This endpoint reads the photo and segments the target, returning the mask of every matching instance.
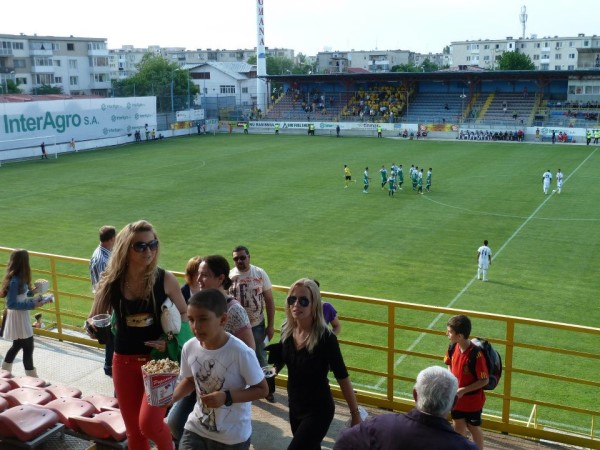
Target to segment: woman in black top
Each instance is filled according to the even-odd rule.
[[[126,428],[129,450],[147,450],[151,439],[160,450],[173,450],[173,444],[169,428],[164,421],[166,407],[157,407],[148,405],[145,394],[141,367],[151,359],[150,353],[152,349],[150,341],[157,341],[163,333],[160,320],[161,305],[168,296],[172,300],[181,314],[183,320],[187,321],[186,306],[177,280],[173,274],[158,267],[159,240],[151,224],[143,220],[126,225],[117,235],[109,263],[103,274],[97,289],[90,317],[113,310],[116,318],[115,349],[113,360],[113,382]]]
[[[351,421],[353,426],[361,421],[355,396],[336,337],[325,324],[319,287],[313,280],[305,278],[295,282],[290,289],[286,303],[286,315],[287,319],[282,328],[280,343],[269,346],[270,354],[269,361],[275,364],[278,371],[285,365],[288,370],[288,379],[289,415],[293,438],[287,450],[308,450],[319,449],[334,416],[334,404],[327,375],[330,369],[333,372],[351,411]]]

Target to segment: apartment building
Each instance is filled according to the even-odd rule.
[[[125,45],[118,49],[109,49],[109,61],[111,78],[118,80],[129,77],[137,72],[137,66],[146,53],[150,53],[162,56],[168,60],[176,63],[181,66],[188,65],[196,65],[210,63],[243,63],[247,62],[249,58],[256,55],[256,49],[220,50],[204,49],[188,50],[183,47],[170,47],[150,46],[146,48],[136,48],[130,45]],[[266,56],[288,58],[294,60],[294,49],[266,48]]]
[[[352,69],[359,69],[375,73],[390,72],[393,66],[404,64],[410,64],[414,62],[414,53],[406,50],[384,50],[360,51],[350,50],[352,51],[320,52],[317,55],[317,73],[329,74],[344,73]]]
[[[534,35],[524,38],[507,37],[506,39],[481,39],[474,41],[456,41],[451,43],[451,67],[474,66],[493,70],[497,68],[498,62],[504,52],[515,51],[528,55],[534,64],[536,69],[544,71],[551,70],[555,71],[596,69],[600,68],[600,37],[595,35],[589,36],[581,34],[575,37],[538,37]]]
[[[4,93],[9,80],[18,84],[20,89],[25,93],[35,94],[37,89],[45,85],[62,88],[63,93],[71,95],[107,95],[111,86],[107,43],[105,38],[70,37],[16,35],[0,34],[0,84]]]

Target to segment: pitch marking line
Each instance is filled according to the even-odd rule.
[[[554,194],[551,193],[514,232],[500,248],[496,253],[494,259],[496,259],[502,252],[522,230],[546,204]],[[451,308],[462,296],[470,287],[476,279],[475,274],[454,298],[450,302],[445,308]],[[565,180],[563,185],[597,152],[598,148],[596,148],[579,164]],[[426,335],[426,333],[421,333],[411,344],[406,351],[413,351]],[[443,316],[440,312],[430,323],[427,327],[429,331],[434,328]],[[407,355],[401,355],[394,364],[394,369],[403,362]],[[373,387],[378,390],[387,379],[382,377],[378,383]]]

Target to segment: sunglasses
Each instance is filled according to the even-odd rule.
[[[234,262],[241,261],[245,261],[247,258],[247,256],[244,255],[240,256],[233,257]]]
[[[301,307],[307,307],[310,303],[310,301],[308,297],[304,296],[298,297],[294,296],[290,296],[288,297],[287,298],[287,303],[289,306],[293,306],[297,301],[299,303]]]
[[[132,245],[133,250],[139,253],[143,253],[147,248],[151,251],[156,251],[158,247],[159,243],[159,241],[155,239],[149,242],[138,241],[133,244]]]

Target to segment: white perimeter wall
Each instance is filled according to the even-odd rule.
[[[101,145],[96,142],[95,147],[111,145],[131,141],[136,130],[144,133],[146,124],[150,130],[157,127],[156,97],[131,97],[129,98],[113,98],[42,101],[18,103],[0,103],[0,159],[10,159],[21,158],[40,154],[39,146],[43,140],[51,153],[59,152],[59,148],[68,147],[67,143],[73,139],[82,145],[87,141],[105,140]]]

